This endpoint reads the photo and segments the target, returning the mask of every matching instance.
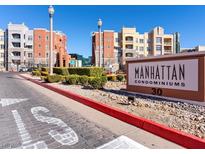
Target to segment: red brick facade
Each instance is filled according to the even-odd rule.
[[[114,50],[114,32],[106,31],[105,31],[101,33],[102,40],[101,44],[103,48],[102,48],[101,52],[105,53],[104,54],[104,65],[107,65],[109,63],[114,63],[114,57],[115,59]],[[96,56],[100,57],[99,56],[99,33],[97,32],[95,32],[92,37],[92,63],[95,64],[96,64]]]
[[[34,63],[37,64],[41,64],[48,65],[49,53],[50,50],[49,43],[50,38],[49,31],[48,31],[44,29],[35,29],[34,32]],[[67,47],[67,40],[66,35],[65,35],[61,33],[53,32],[53,52],[56,53],[54,57],[56,58],[54,67],[55,66],[58,67],[68,67],[68,62],[69,64],[70,57],[67,52],[66,45]]]

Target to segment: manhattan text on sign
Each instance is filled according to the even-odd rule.
[[[177,60],[163,61],[143,62],[129,63],[128,66],[129,77],[128,80],[128,85],[139,86],[150,87],[154,87],[172,89],[187,90],[194,91],[198,91],[198,59],[190,59],[188,60]]]

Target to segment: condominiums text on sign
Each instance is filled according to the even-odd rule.
[[[198,91],[198,59],[191,59],[187,60],[176,60],[145,62],[128,63],[128,71],[129,75],[128,81],[128,85],[139,86],[147,87],[151,87],[155,88],[156,87],[160,88],[175,89],[183,90]]]

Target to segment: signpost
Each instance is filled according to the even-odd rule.
[[[132,59],[127,61],[127,90],[133,92],[162,96],[177,98],[196,101],[205,102],[205,86],[204,81],[205,73],[204,69],[205,61],[205,52],[196,53],[187,53],[172,55],[154,57],[138,59]]]

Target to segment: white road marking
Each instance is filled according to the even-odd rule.
[[[22,120],[17,110],[12,110],[13,115],[16,122],[18,128],[19,134],[22,140],[22,145],[24,145],[30,143],[32,141],[30,136],[26,129]]]
[[[35,107],[31,108],[31,111],[34,116],[38,121],[45,122],[49,124],[54,124],[64,129],[64,133],[62,133],[62,134],[55,130],[50,130],[48,133],[51,137],[55,139],[55,140],[63,145],[73,145],[77,143],[78,141],[78,137],[74,130],[72,128],[68,127],[66,123],[64,123],[61,119],[45,116],[44,116],[40,114],[39,115],[39,111],[45,112],[46,113],[50,111],[48,109],[44,107],[38,106],[39,107]]]
[[[35,143],[30,144],[32,141],[31,137],[27,130],[26,129],[21,117],[18,112],[17,110],[12,110],[12,113],[16,123],[18,130],[20,136],[22,141],[22,146],[18,148],[27,149],[46,149],[47,147],[46,143],[43,141],[39,141]]]
[[[3,107],[18,103],[29,100],[27,98],[21,99],[10,98],[6,98],[4,99],[0,99],[0,103],[2,106]]]
[[[125,136],[121,136],[117,138],[97,148],[98,149],[148,149],[148,148],[140,144],[129,138]]]

